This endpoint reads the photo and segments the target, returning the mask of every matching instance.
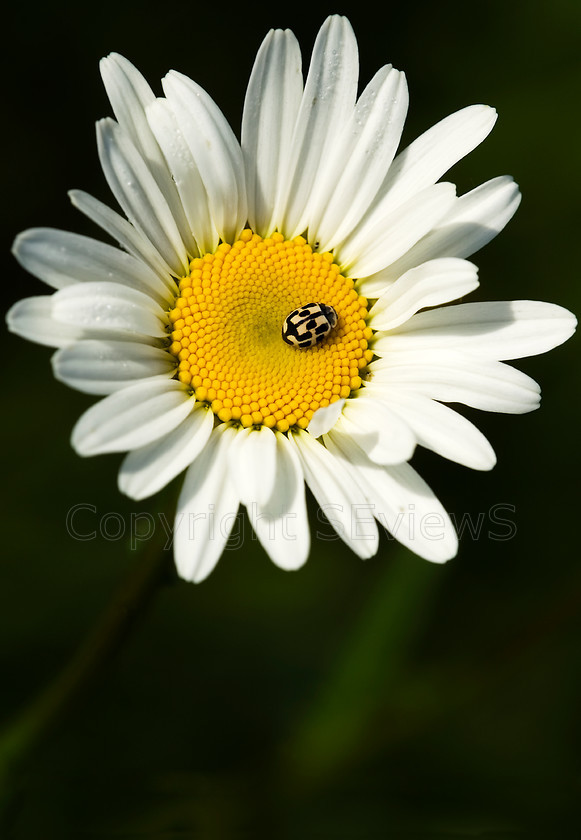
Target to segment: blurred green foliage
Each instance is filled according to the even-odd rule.
[[[310,511],[314,530],[322,532],[303,571],[287,575],[271,565],[242,517],[243,545],[229,549],[208,581],[196,588],[170,577],[125,644],[73,712],[48,734],[14,776],[5,818],[7,835],[21,840],[116,837],[277,837],[512,838],[577,836],[580,824],[581,570],[579,560],[578,338],[547,356],[518,364],[542,383],[544,401],[541,411],[522,417],[469,414],[492,440],[500,462],[490,474],[477,474],[420,451],[414,462],[458,520],[482,522],[478,535],[465,527],[459,557],[443,568],[428,565],[384,537],[377,557],[361,564]],[[370,14],[366,6],[219,7],[184,4],[104,3],[13,6],[5,22],[4,242],[4,309],[22,296],[44,291],[8,255],[11,240],[21,228],[45,225],[95,233],[68,205],[65,190],[79,186],[109,201],[96,159],[93,123],[110,112],[98,76],[97,59],[113,49],[128,55],[154,84],[171,67],[186,72],[207,88],[237,128],[253,56],[268,27],[291,27],[308,53],[321,21],[332,10],[349,14],[359,40],[363,82],[386,60],[407,72],[412,102],[404,142],[461,106],[480,101],[496,106],[501,116],[491,138],[450,173],[462,192],[497,174],[512,173],[522,187],[524,202],[509,228],[476,258],[482,285],[474,299],[539,298],[581,312],[578,243],[580,178],[581,6],[575,1],[465,4],[456,0],[386,5]],[[177,486],[143,504],[132,503],[115,490],[116,456],[81,461],[68,446],[75,417],[92,401],[52,381],[48,351],[2,333],[3,547],[0,623],[1,714],[6,723],[58,673],[96,621],[115,589],[143,557],[127,538],[78,541],[66,534],[66,512],[79,503],[95,506],[80,523],[89,530],[112,511],[127,530],[133,513],[171,511]],[[494,511],[515,526],[510,532],[494,521]]]

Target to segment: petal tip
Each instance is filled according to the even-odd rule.
[[[335,402],[316,410],[307,426],[307,430],[316,438],[317,438],[329,432],[338,420],[345,404],[345,399],[340,399]]]

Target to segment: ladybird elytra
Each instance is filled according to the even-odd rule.
[[[282,338],[289,345],[305,349],[313,346],[322,340],[337,324],[337,314],[333,307],[327,304],[319,302],[311,302],[295,309],[286,317],[282,327]]]

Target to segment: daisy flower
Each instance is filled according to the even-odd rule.
[[[104,398],[84,412],[72,432],[72,445],[81,456],[127,451],[119,472],[119,489],[137,501],[153,494],[186,470],[174,527],[174,554],[180,576],[198,582],[210,573],[222,553],[241,503],[265,551],[281,568],[296,569],[306,561],[310,547],[305,482],[341,538],[363,559],[377,553],[379,523],[419,556],[440,563],[456,555],[457,539],[452,523],[434,494],[409,463],[417,444],[470,468],[488,471],[496,461],[490,444],[475,426],[445,403],[461,403],[488,411],[523,413],[538,407],[540,390],[534,381],[503,361],[542,353],[565,341],[575,329],[575,318],[560,306],[532,301],[449,304],[477,288],[477,267],[466,259],[504,228],[520,204],[519,190],[510,177],[497,177],[458,198],[453,184],[438,179],[487,137],[496,119],[493,108],[475,104],[447,117],[397,154],[408,103],[406,76],[389,65],[382,67],[358,96],[358,46],[347,18],[332,15],[319,31],[304,82],[299,45],[291,30],[269,32],[258,51],[245,97],[240,143],[211,97],[190,78],[172,70],[162,81],[164,97],[158,99],[132,63],[115,53],[102,60],[102,76],[116,118],[97,122],[98,151],[104,175],[123,215],[82,191],[70,192],[72,203],[115,240],[115,244],[49,228],[28,230],[18,237],[13,251],[21,265],[56,291],[19,301],[8,313],[9,329],[27,339],[58,348],[52,359],[55,377],[75,389]]]

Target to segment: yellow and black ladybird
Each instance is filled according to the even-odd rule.
[[[337,314],[333,307],[324,303],[316,302],[311,302],[292,311],[286,318],[282,327],[282,338],[289,345],[301,348],[311,347],[322,340],[337,324]]]

